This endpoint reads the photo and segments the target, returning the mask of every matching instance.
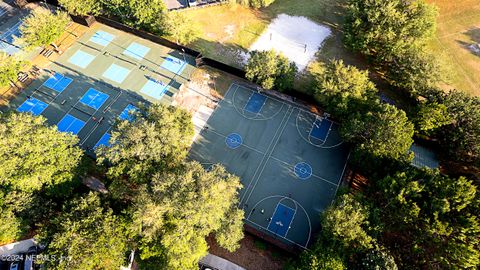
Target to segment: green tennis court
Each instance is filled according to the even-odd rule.
[[[307,111],[300,106],[254,91],[243,85],[233,84],[215,110],[207,122],[207,127],[203,129],[193,146],[190,153],[191,158],[202,162],[206,167],[216,163],[224,164],[228,171],[240,177],[243,185],[240,195],[241,206],[245,211],[246,223],[260,231],[278,239],[287,244],[305,248],[311,243],[313,233],[319,229],[319,215],[333,200],[344,172],[349,152],[348,146],[341,141],[337,123]],[[317,139],[322,135],[322,140]]]
[[[181,86],[187,82],[194,68],[194,58],[160,45],[110,27],[97,23],[82,36],[54,62],[50,63],[47,69],[42,72],[40,77],[19,94],[4,110],[11,110],[45,116],[49,125],[56,125],[61,132],[69,132],[78,136],[80,140],[79,144],[90,154],[94,155],[94,149],[102,145],[108,145],[112,127],[119,120],[132,120],[129,112],[138,110],[139,104],[159,103],[169,105]],[[178,59],[174,64],[167,59]]]

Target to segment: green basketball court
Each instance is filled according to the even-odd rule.
[[[192,159],[198,160],[207,166],[217,163],[223,164],[228,171],[240,177],[243,185],[240,195],[241,206],[245,211],[246,223],[267,234],[277,238],[287,244],[305,248],[311,243],[313,233],[319,229],[319,217],[321,212],[330,205],[335,196],[346,166],[349,150],[348,146],[341,141],[337,123],[312,113],[294,104],[252,90],[245,86],[233,84],[215,110],[192,147],[190,154]]]

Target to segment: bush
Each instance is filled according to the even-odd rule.
[[[294,63],[290,63],[286,57],[278,54],[275,51],[271,50],[269,51],[254,51],[250,53],[250,58],[245,68],[246,72],[246,78],[260,85],[265,89],[270,89],[275,88],[281,91],[292,88],[297,69]]]

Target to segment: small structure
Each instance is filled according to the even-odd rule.
[[[426,167],[431,169],[435,169],[439,168],[439,161],[435,153],[431,150],[415,143],[411,145],[410,151],[414,153],[414,158],[412,161],[412,165],[418,168],[421,168]]]

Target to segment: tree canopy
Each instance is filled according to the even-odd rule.
[[[92,15],[96,15],[100,14],[101,8],[101,1],[95,0],[85,0],[81,1],[75,0],[59,0],[58,3],[66,9],[68,13],[75,15],[82,16]]]
[[[164,32],[166,36],[171,38],[177,43],[185,45],[191,43],[195,41],[200,37],[201,33],[201,29],[198,24],[194,22],[182,12],[168,12],[167,18]]]
[[[262,88],[267,89],[275,88],[281,91],[294,87],[293,85],[297,69],[294,63],[290,63],[288,59],[282,55],[271,50],[269,51],[254,51],[250,53],[250,58],[245,66],[246,78],[251,81],[261,85]]]
[[[39,190],[43,187],[58,184],[72,180],[83,153],[81,149],[76,146],[78,142],[77,137],[66,133],[59,133],[56,128],[47,126],[43,117],[36,117],[29,114],[11,112],[0,116],[0,155],[3,157],[0,160],[0,184],[18,190],[31,192]]]
[[[49,269],[70,269],[74,270],[93,269],[118,269],[126,264],[125,261],[127,249],[127,235],[124,221],[113,214],[112,210],[104,206],[97,194],[90,193],[85,196],[75,200],[65,206],[60,216],[53,220],[49,227],[43,229],[51,231],[42,231],[40,240],[48,243],[48,254],[59,260],[46,260]]]
[[[461,268],[474,268],[480,264],[480,223],[478,212],[480,205],[480,197],[473,182],[463,177],[456,179],[441,175],[437,171],[411,169],[383,178],[373,189],[378,190],[372,197],[381,212],[381,219],[384,228],[383,241],[389,246],[402,266],[417,269],[434,265],[444,269]],[[395,237],[399,234],[403,237]]]
[[[22,25],[20,27],[21,35],[20,42],[26,45],[26,49],[32,49],[38,47],[44,47],[49,45],[56,41],[65,31],[70,21],[70,19],[67,13],[59,11],[53,13],[48,10],[40,8],[33,10],[31,15],[25,18]]]
[[[123,189],[128,194],[136,184],[148,182],[154,174],[160,171],[170,169],[175,167],[185,159],[193,136],[193,127],[190,114],[184,110],[171,106],[154,104],[141,110],[146,112],[142,114],[138,113],[133,121],[120,121],[112,133],[111,140],[111,146],[98,148],[98,163],[106,162],[110,165],[108,171],[108,176],[114,181],[114,185],[119,188],[119,191]]]
[[[368,111],[360,110],[356,112],[352,112],[345,121],[341,127],[341,133],[343,138],[351,142],[356,143],[357,147],[356,151],[365,152],[377,159],[385,158],[400,159],[406,156],[409,149],[413,142],[414,128],[413,124],[409,121],[404,111],[400,110],[393,106],[388,104],[370,104],[372,110]]]
[[[14,82],[17,80],[17,76],[21,69],[27,65],[28,65],[28,62],[20,60],[13,56],[9,56],[9,55],[3,52],[0,52],[0,87],[4,87],[9,85],[9,83]]]
[[[134,228],[141,228],[140,237],[140,258],[144,260],[143,264],[161,265],[166,269],[198,269],[198,260],[207,254],[207,244],[204,238],[214,232],[220,245],[233,252],[238,246],[238,242],[243,236],[243,211],[237,208],[238,202],[238,192],[241,187],[238,177],[228,174],[222,166],[213,166],[208,172],[197,162],[187,162],[175,170],[154,175],[149,189],[143,191],[136,202],[133,216]]]
[[[437,11],[435,7],[426,3],[422,0],[405,1],[403,0],[350,0],[348,4],[346,21],[345,26],[345,42],[349,47],[366,55],[374,57],[379,62],[391,62],[393,57],[403,54],[407,50],[415,46],[421,45],[434,35],[436,24]]]
[[[316,82],[313,90],[316,100],[325,107],[327,111],[339,117],[343,118],[351,112],[356,110],[355,104],[361,101],[365,101],[373,96],[377,92],[375,85],[370,81],[367,71],[361,71],[352,66],[345,65],[342,60],[338,61],[334,60],[327,64],[323,70],[318,74],[315,77]]]

